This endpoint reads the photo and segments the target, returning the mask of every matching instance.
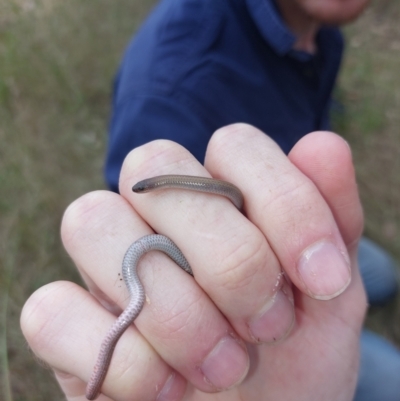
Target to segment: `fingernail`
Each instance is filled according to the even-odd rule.
[[[220,340],[203,362],[200,368],[207,382],[217,389],[221,390],[230,388],[243,380],[247,373],[249,368],[249,360],[247,352],[243,344],[242,344],[236,339],[228,335]]]
[[[290,331],[294,322],[294,309],[293,298],[291,290],[285,279],[275,294],[262,309],[258,316],[252,319],[249,324],[250,336],[257,342],[269,343],[278,341],[284,338]]]
[[[169,377],[165,383],[162,389],[159,393],[156,400],[159,401],[177,401],[181,400],[186,386],[185,381],[180,375],[173,372]]]
[[[304,251],[298,262],[298,270],[303,281],[308,290],[310,296],[317,299],[328,300],[333,298],[343,292],[347,287],[351,280],[350,264],[346,256],[331,242],[323,240],[312,245]]]

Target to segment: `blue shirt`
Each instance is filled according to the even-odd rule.
[[[150,141],[162,138],[176,141],[188,149],[202,163],[208,142],[214,130],[237,121],[252,124],[270,136],[287,152],[304,135],[317,129],[329,129],[329,108],[333,86],[337,75],[343,50],[343,40],[338,28],[324,26],[317,35],[317,53],[313,55],[292,49],[296,38],[285,25],[273,0],[162,0],[153,11],[128,46],[115,82],[108,151],[105,170],[107,182],[112,190],[118,191],[118,180],[123,160],[131,149]]]

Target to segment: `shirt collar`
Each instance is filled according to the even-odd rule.
[[[248,9],[261,35],[279,55],[284,55],[291,51],[296,39],[295,36],[284,23],[275,5],[272,0],[246,0]]]

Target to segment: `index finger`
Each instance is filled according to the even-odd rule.
[[[132,184],[147,177],[169,174],[191,175],[204,177],[209,175],[206,169],[184,148],[170,141],[155,141],[133,150],[126,159],[121,172],[120,191],[142,217],[155,231],[171,238],[183,252],[193,269],[195,280],[219,309],[228,319],[242,338],[252,342],[273,342],[283,337],[291,327],[294,317],[293,305],[290,288],[286,284],[281,272],[281,267],[264,236],[257,227],[253,224],[226,199],[208,194],[177,190],[170,190],[141,196],[131,192]]]

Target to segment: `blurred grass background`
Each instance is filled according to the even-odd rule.
[[[63,249],[59,237],[59,227],[63,212],[69,203],[85,192],[104,187],[102,169],[106,141],[112,80],[125,45],[156,0],[107,1],[103,0],[70,1],[52,0],[0,0],[0,374],[0,399],[7,401],[57,400],[63,398],[49,371],[40,365],[29,350],[19,328],[19,316],[22,305],[33,291],[48,282],[61,279],[80,281]],[[346,28],[348,47],[336,94],[343,107],[335,115],[335,129],[350,142],[353,149],[361,194],[366,214],[366,235],[390,250],[396,259],[400,261],[400,33],[398,25],[400,15],[399,0],[382,0],[370,8],[357,22]],[[368,325],[400,345],[400,299],[385,307],[371,311],[367,320]]]

